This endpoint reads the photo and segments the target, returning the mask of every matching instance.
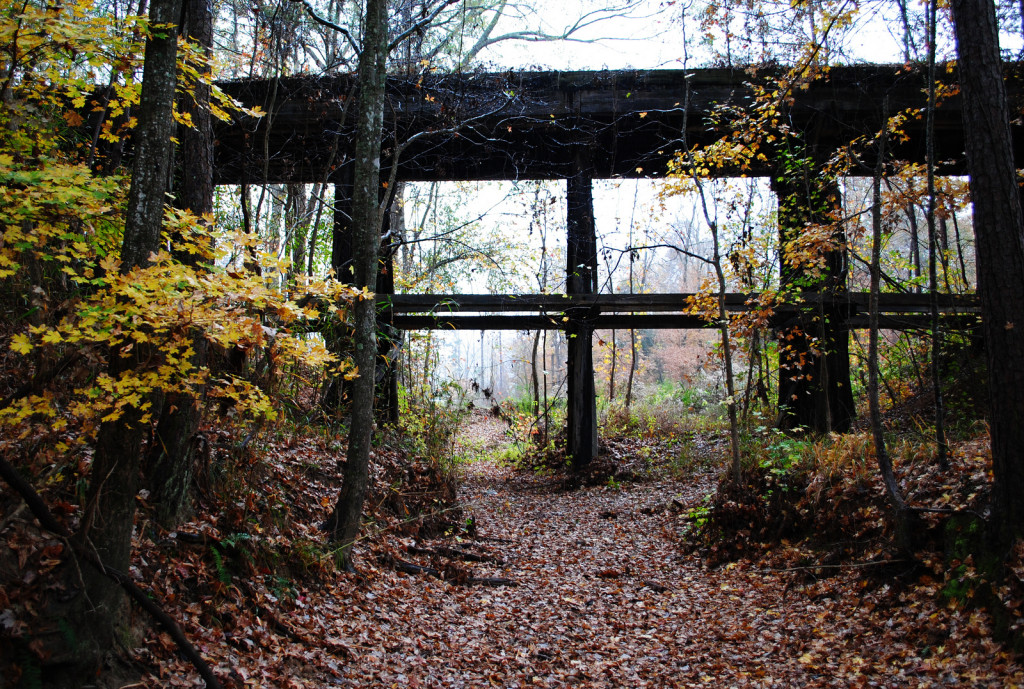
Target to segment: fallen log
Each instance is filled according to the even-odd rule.
[[[494,587],[498,587],[505,586],[514,587],[518,586],[518,582],[506,578],[494,577],[470,577],[467,581],[467,583],[475,585]]]
[[[406,547],[407,552],[416,555],[428,555],[453,559],[458,559],[472,562],[487,563],[504,564],[500,559],[488,554],[480,554],[445,546],[441,546],[436,548],[423,548],[411,545]]]
[[[382,558],[385,562],[401,572],[411,574],[426,574],[452,583],[470,585],[476,585],[496,587],[503,586],[518,586],[518,582],[506,578],[465,576],[446,576],[445,572],[433,567],[414,564],[389,555]]]

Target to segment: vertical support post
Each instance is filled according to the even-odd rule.
[[[568,318],[566,330],[568,340],[567,449],[574,470],[581,470],[598,455],[597,418],[592,341],[593,328],[587,319],[587,309],[572,308],[565,314]],[[597,270],[596,235],[590,169],[578,164],[578,172],[567,180],[567,292],[570,296],[596,293]]]
[[[377,400],[376,408],[379,420],[397,422],[399,417],[396,360],[402,337],[400,332],[394,326],[393,308],[389,305],[379,310],[377,315],[378,333],[377,346],[378,356],[376,368]],[[394,295],[395,291],[393,258],[394,252],[392,247],[396,226],[402,220],[397,214],[402,213],[396,194],[382,218],[380,255],[375,292],[381,295]],[[380,191],[382,203],[388,200],[389,191],[382,187]]]
[[[351,224],[353,191],[353,166],[349,163],[342,168],[334,185],[331,267],[339,281],[353,282],[353,236]],[[322,333],[327,347],[333,354],[345,354],[345,341],[350,338],[349,328],[343,323],[332,322],[325,325]],[[344,400],[344,379],[337,375],[330,383],[323,400],[324,408],[335,412],[340,409]]]
[[[378,316],[379,335],[377,341],[378,360],[375,370],[378,403],[374,406],[381,419],[393,422],[398,420],[398,402],[397,379],[394,364],[401,333],[393,328],[393,310],[385,307]],[[335,185],[335,194],[331,265],[338,279],[348,282],[353,281],[353,230],[351,223],[353,191],[353,169],[350,164],[343,168]],[[395,213],[401,213],[400,209],[391,208],[383,214],[381,229],[382,243],[379,258],[375,289],[378,294],[394,294],[393,252],[390,248],[391,229]],[[327,403],[337,408],[342,402],[344,381],[337,377],[330,385],[326,398]],[[337,353],[343,350],[342,340],[348,333],[339,331],[324,335],[331,351]],[[382,187],[380,191],[380,199],[382,203],[387,199],[387,190]],[[340,328],[340,324],[332,324],[336,328]]]
[[[331,265],[337,279],[343,281],[352,282],[353,242],[351,223],[353,191],[353,168],[351,164],[347,164],[342,169],[339,176],[334,185],[334,196]]]
[[[833,247],[824,256],[824,271],[816,275],[796,264],[786,255],[788,248],[809,225],[831,225],[836,222],[836,209],[840,207],[840,192],[835,181],[821,177],[819,166],[804,158],[784,176],[773,177],[772,188],[778,196],[781,257],[781,284],[796,291],[815,292],[823,299],[796,315],[780,327],[778,403],[780,412],[777,424],[783,430],[803,428],[820,433],[848,431],[856,414],[850,381],[849,334],[843,324],[848,311],[833,299],[845,292],[848,272],[848,259],[843,228],[837,225],[832,228]]]

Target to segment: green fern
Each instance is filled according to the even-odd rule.
[[[215,546],[212,548],[212,552],[215,568],[220,582],[226,585],[230,585],[232,578],[230,572],[227,570],[221,553],[219,547]]]

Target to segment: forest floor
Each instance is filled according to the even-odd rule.
[[[133,572],[181,625],[227,686],[276,687],[830,687],[1024,687],[1024,670],[1016,657],[995,641],[987,612],[943,598],[940,575],[875,576],[876,562],[824,565],[797,545],[783,542],[769,558],[753,556],[711,566],[687,541],[693,508],[706,504],[719,479],[715,472],[698,470],[681,479],[660,471],[641,478],[569,490],[561,478],[499,466],[491,457],[505,443],[502,423],[480,414],[464,427],[461,445],[478,459],[461,465],[456,521],[430,534],[382,519],[384,497],[370,500],[370,536],[355,548],[357,573],[341,573],[324,562],[316,527],[337,491],[336,476],[322,469],[323,446],[289,439],[275,449],[275,476],[293,493],[274,496],[265,481],[262,498],[291,504],[288,522],[260,527],[252,523],[253,506],[238,508],[250,518],[246,539],[236,536],[230,511],[203,514],[176,534],[140,539]],[[135,687],[202,686],[167,634],[151,629],[117,674]]]
[[[485,460],[467,465],[460,497],[478,525],[477,540],[466,539],[473,551],[491,555],[503,563],[474,566],[474,575],[509,578],[518,586],[491,588],[445,585],[427,579],[388,575],[377,583],[362,604],[363,613],[346,620],[344,637],[358,639],[368,650],[342,673],[354,686],[507,687],[608,687],[981,686],[1004,687],[1024,683],[1024,674],[988,636],[982,613],[947,616],[938,602],[891,596],[887,586],[875,591],[852,567],[827,580],[808,581],[802,570],[770,571],[742,561],[708,570],[697,556],[682,554],[679,539],[680,506],[697,506],[714,487],[715,477],[705,472],[683,481],[662,480],[564,491],[557,480],[510,470]],[[470,433],[493,439],[495,424],[478,420]]]

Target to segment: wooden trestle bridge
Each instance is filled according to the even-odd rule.
[[[377,284],[382,317],[396,328],[565,329],[568,333],[568,451],[578,465],[586,463],[598,452],[591,336],[595,328],[706,328],[707,320],[686,312],[686,294],[601,295],[597,293],[597,251],[591,181],[599,178],[663,177],[676,153],[716,141],[730,132],[730,113],[749,113],[765,104],[757,100],[758,88],[782,75],[765,69],[699,69],[695,70],[450,74],[390,78],[387,90],[381,196],[385,205],[392,181],[567,179],[567,278],[565,295],[402,295],[393,293],[392,271],[386,257]],[[323,183],[335,185],[332,264],[341,275],[351,258],[350,219],[355,81],[347,76],[230,82],[220,85],[231,97],[267,113],[261,117],[244,116],[215,128],[215,180],[216,184]],[[826,76],[781,93],[777,100],[780,137],[800,147],[801,155],[818,165],[841,149],[851,151],[860,165],[849,174],[870,175],[874,169],[872,138],[882,129],[884,116],[907,110],[912,113],[888,149],[894,159],[925,162],[924,116],[926,79],[923,70],[904,66],[831,67]],[[818,289],[777,309],[772,324],[781,329],[815,322],[821,355],[810,355],[801,376],[780,376],[780,403],[789,410],[791,422],[836,431],[848,427],[853,414],[847,331],[867,326],[868,295],[845,292],[845,258],[840,250],[829,261],[831,273]],[[934,115],[936,156],[941,174],[964,174],[963,136],[959,96],[944,98]],[[928,296],[916,294],[886,294],[880,304],[880,325],[892,329],[930,327]],[[806,180],[788,179],[768,145],[763,158],[742,161],[715,174],[770,177],[776,194],[793,195]],[[969,328],[979,317],[976,299],[944,295],[939,298],[944,327]],[[780,227],[799,228],[814,220],[811,212],[780,203]],[[1016,63],[1007,69],[1006,77],[1013,108],[1021,111],[1024,73]],[[748,310],[749,295],[729,294],[725,300],[730,311]],[[1017,165],[1024,165],[1024,138],[1019,124],[1014,126]]]

